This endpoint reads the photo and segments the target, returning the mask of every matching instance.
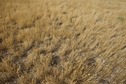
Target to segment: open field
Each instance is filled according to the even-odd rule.
[[[126,84],[126,0],[0,0],[0,84]]]

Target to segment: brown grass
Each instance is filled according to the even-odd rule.
[[[0,0],[0,84],[126,84],[126,32],[126,0]]]

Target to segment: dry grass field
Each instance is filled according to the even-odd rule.
[[[0,84],[126,84],[126,0],[0,0]]]

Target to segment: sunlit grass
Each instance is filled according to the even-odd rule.
[[[126,10],[125,12],[126,4],[126,0],[101,0],[103,1],[97,0],[52,0],[0,0],[0,84],[6,84],[4,83],[11,84],[125,84],[126,80],[125,81],[126,76],[125,71],[126,63],[125,59],[126,55],[126,19],[125,21],[126,15]]]

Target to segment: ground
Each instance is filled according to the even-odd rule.
[[[126,0],[0,0],[0,84],[126,84]]]

